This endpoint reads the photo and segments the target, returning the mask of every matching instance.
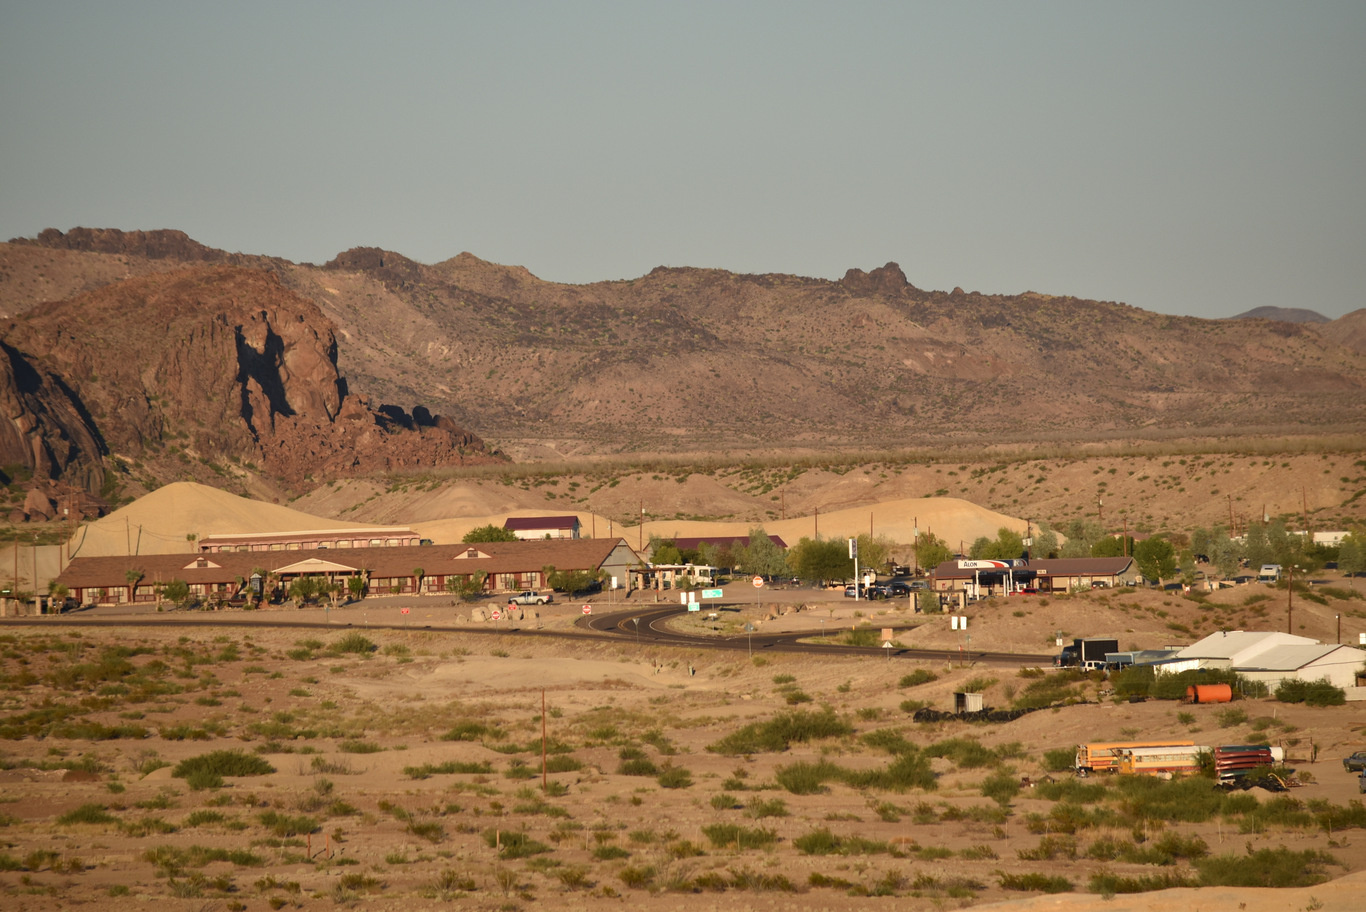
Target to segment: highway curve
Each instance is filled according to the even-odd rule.
[[[931,650],[896,647],[862,647],[820,642],[823,630],[776,633],[755,632],[728,636],[691,635],[669,629],[667,619],[687,612],[677,605],[643,608],[582,616],[575,621],[575,632],[560,632],[534,627],[470,627],[435,624],[367,623],[290,620],[261,613],[181,612],[150,614],[93,615],[84,611],[54,616],[0,618],[0,627],[66,628],[73,627],[193,627],[274,628],[308,630],[379,629],[399,631],[421,630],[478,635],[569,638],[592,636],[686,649],[745,651],[750,655],[781,652],[837,656],[874,656],[892,660],[945,660],[1007,666],[1051,666],[1053,655],[960,650]]]
[[[776,634],[758,632],[727,636],[702,636],[686,634],[669,629],[667,621],[672,617],[686,612],[677,605],[586,616],[575,622],[578,628],[598,634],[637,640],[641,643],[686,648],[744,650],[752,654],[779,652],[832,655],[880,656],[889,660],[903,659],[930,660],[950,658],[956,661],[1013,666],[1052,666],[1052,654],[1029,654],[960,650],[929,650],[898,647],[862,647],[820,642],[822,632],[818,630],[788,632]]]

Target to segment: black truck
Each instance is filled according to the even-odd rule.
[[[1055,667],[1080,667],[1085,670],[1102,669],[1106,661],[1106,654],[1118,652],[1118,640],[1111,638],[1076,638],[1072,645],[1063,647],[1061,654],[1054,658]]]

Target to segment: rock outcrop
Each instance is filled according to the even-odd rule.
[[[0,404],[8,420],[0,424],[0,457],[45,478],[78,473],[85,490],[98,490],[109,453],[137,463],[167,461],[222,473],[231,465],[253,467],[290,487],[339,476],[400,468],[410,469],[500,460],[478,437],[422,409],[418,419],[397,408],[374,408],[349,392],[337,366],[337,343],[330,321],[311,303],[285,288],[273,272],[227,266],[202,266],[136,278],[31,311],[3,328],[4,358],[0,358]]]

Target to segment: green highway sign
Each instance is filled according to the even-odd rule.
[[[700,596],[705,599],[708,598],[721,598],[723,594],[723,589],[703,589]]]

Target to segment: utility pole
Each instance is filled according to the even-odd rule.
[[[1287,634],[1292,633],[1293,588],[1293,576],[1294,564],[1288,565],[1287,592]]]

